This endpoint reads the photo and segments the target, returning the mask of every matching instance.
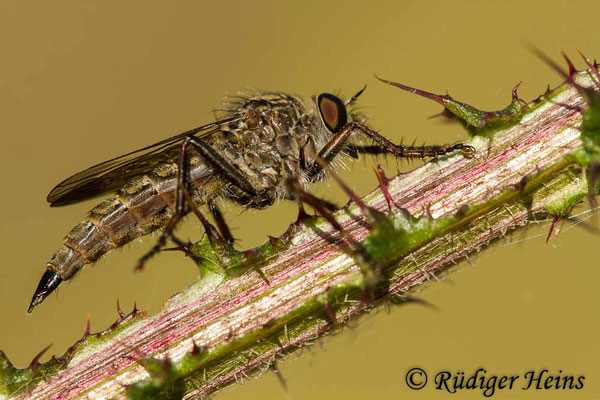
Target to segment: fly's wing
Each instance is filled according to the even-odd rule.
[[[52,207],[67,205],[88,199],[119,188],[135,177],[148,173],[160,164],[172,162],[177,159],[181,148],[181,142],[188,136],[206,137],[219,130],[222,125],[240,119],[239,116],[225,119],[190,130],[137,150],[95,165],[76,174],[66,179],[53,188],[47,196],[47,200]]]

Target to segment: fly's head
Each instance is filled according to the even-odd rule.
[[[342,129],[347,123],[355,121],[358,122],[364,122],[364,117],[357,113],[353,107],[356,101],[366,88],[365,86],[353,96],[345,100],[343,100],[337,96],[330,93],[322,93],[317,96],[312,97],[313,108],[315,109],[319,117],[319,129],[325,132],[325,137],[330,138]]]
[[[322,93],[316,96],[311,97],[310,115],[312,122],[309,129],[306,130],[306,147],[304,151],[306,158],[306,167],[313,166],[316,161],[316,156],[331,139],[349,123],[354,122],[364,123],[366,118],[357,112],[354,106],[357,99],[364,91],[366,87],[364,87],[350,98],[344,100],[336,95],[329,93]]]
[[[323,125],[331,134],[335,134],[337,132],[348,123],[348,114],[345,103],[341,99],[334,95],[329,93],[323,93],[317,96],[316,102],[320,118]]]

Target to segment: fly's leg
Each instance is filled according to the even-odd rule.
[[[211,146],[199,138],[193,137],[189,137],[190,144],[199,152],[203,159],[213,170],[215,174],[229,183],[238,190],[238,198],[243,201],[252,202],[259,208],[273,204],[276,199],[273,194],[254,186],[244,175],[244,173],[224,158]]]
[[[297,195],[296,185],[300,185],[297,179],[289,178],[289,182],[287,184],[287,191],[295,196],[291,196],[296,199],[298,207],[298,212],[296,221],[289,225],[288,229],[286,231],[282,236],[285,242],[289,241],[293,235],[302,224],[314,218],[314,217],[307,212],[304,206],[305,203],[310,205],[319,203],[318,204],[322,211],[313,206],[318,213],[322,215],[325,213],[331,214],[340,208],[337,205],[325,200],[317,198],[304,191],[301,195]],[[307,197],[311,197],[308,200]]]
[[[318,156],[329,164],[341,150],[350,149],[350,153],[387,154],[391,154],[399,158],[415,158],[436,157],[444,155],[454,151],[460,150],[467,156],[472,155],[476,150],[471,146],[460,143],[448,146],[421,146],[421,147],[397,145],[374,130],[362,124],[355,122],[350,122],[340,129],[323,147],[319,152]],[[362,146],[348,145],[347,142],[353,132],[358,132],[374,141],[378,145],[372,146]],[[322,170],[321,166],[316,160],[309,169],[308,174],[311,179],[315,179]]]
[[[360,262],[365,278],[365,283],[362,296],[363,302],[369,302],[374,299],[375,291],[378,284],[382,281],[383,275],[382,269],[378,262],[374,260],[361,244],[351,237],[348,233],[335,218],[331,210],[328,206],[329,203],[318,198],[304,190],[296,177],[287,178],[286,185],[289,193],[300,202],[308,204],[316,210],[322,217],[326,219],[341,236],[344,240],[336,243],[344,252]],[[342,187],[352,193],[351,197],[356,200],[357,198],[342,182],[338,180]],[[376,210],[368,209],[366,213],[371,214]],[[360,205],[366,207],[359,199]]]
[[[306,191],[302,186],[296,177],[291,177],[286,180],[286,186],[289,193],[300,203],[304,203],[309,205],[313,208],[337,230],[348,243],[352,244],[356,244],[353,238],[352,239],[337,221],[333,215],[330,203],[320,199]],[[341,245],[343,249],[351,252],[349,245],[345,243]]]
[[[384,214],[363,202],[353,191],[335,172],[323,159],[317,156],[316,161],[336,182],[349,197],[360,209],[362,213],[366,218],[371,229],[379,228],[384,230],[389,228],[390,222]],[[381,264],[374,259],[360,244],[356,244],[355,247],[363,262],[361,267],[365,281],[363,289],[363,301],[368,300],[373,300],[376,296],[376,289],[385,279],[385,272]],[[379,291],[387,292],[388,288],[380,288]]]
[[[230,163],[224,158],[212,147],[199,138],[193,137],[189,137],[189,143],[199,152],[202,157],[213,169],[216,174],[225,179],[242,192],[246,197],[259,198],[265,200],[271,199],[267,195],[252,185],[252,183],[244,176],[242,172]]]
[[[271,194],[256,187],[248,180],[240,170],[225,159],[211,146],[200,139],[195,137],[188,137],[189,142],[202,157],[205,162],[211,167],[216,175],[228,182],[239,191],[238,195],[240,199],[254,202],[259,204],[270,205],[276,200]],[[220,210],[213,199],[208,199],[208,205],[214,218],[218,228],[218,232],[201,214],[189,198],[188,202],[193,211],[198,217],[213,239],[225,244],[227,246],[231,248],[235,240]]]
[[[348,196],[352,202],[354,202],[369,221],[372,226],[386,220],[385,215],[373,208],[365,204],[359,197],[333,170],[325,160],[317,156],[316,161],[320,166],[324,170],[329,174]]]
[[[402,146],[404,145],[396,146],[398,150],[391,151],[378,145],[362,145],[346,144],[346,148],[345,151],[351,155],[356,154],[369,154],[373,155],[390,154],[394,155],[400,158],[423,158],[430,157],[434,158],[440,156],[456,151],[461,150],[465,155],[470,156],[476,151],[472,146],[459,143],[456,144],[447,146],[432,145],[428,146]]]
[[[239,190],[248,198],[258,199],[266,204],[271,204],[275,199],[256,188],[245,178],[243,174],[226,160],[212,147],[200,139],[190,135],[183,142],[178,162],[178,170],[176,190],[176,203],[175,212],[166,226],[154,247],[139,260],[136,270],[142,269],[146,262],[155,255],[165,246],[167,239],[171,238],[178,246],[185,248],[190,246],[176,237],[173,232],[176,226],[185,214],[186,201],[192,212],[199,218],[211,240],[227,243],[196,207],[187,188],[187,176],[189,175],[187,159],[187,152],[188,146],[193,146],[200,154],[205,162],[213,169],[215,174],[228,181]]]
[[[200,154],[205,161],[209,164],[215,174],[229,183],[238,190],[237,199],[244,201],[251,201],[256,205],[262,205],[266,206],[274,203],[275,199],[273,194],[254,186],[244,175],[243,172],[223,158],[214,148],[200,139],[195,137],[190,137],[189,141]],[[209,206],[212,211],[220,231],[226,246],[231,250],[234,239],[220,211],[212,201],[209,201]],[[268,279],[258,265],[254,265],[255,270],[267,284],[270,284]],[[251,259],[259,255],[254,249],[244,252],[246,259]]]
[[[212,214],[221,236],[225,241],[228,245],[233,245],[235,240],[223,216],[214,199],[210,199],[208,202],[208,206]]]
[[[187,202],[191,210],[201,223],[211,243],[219,243],[223,242],[223,238],[219,234],[216,229],[208,220],[196,205],[193,200],[188,190],[184,187],[183,193]]]
[[[185,186],[182,189],[186,201],[190,209],[201,223],[211,243],[220,243],[224,241],[215,228],[208,220],[196,205],[189,192]],[[186,243],[178,239],[173,235],[171,235],[171,239],[179,246],[172,248],[162,250],[179,251],[183,251],[187,255],[192,255],[191,248],[191,243]]]
[[[188,173],[187,168],[187,150],[190,140],[186,138],[182,144],[178,162],[175,204],[175,212],[164,229],[156,243],[149,251],[140,258],[135,268],[137,270],[142,270],[148,260],[158,253],[165,245],[168,238],[171,238],[176,244],[184,249],[188,247],[188,244],[178,239],[174,234],[174,229],[185,214],[185,193],[187,193],[185,186]]]

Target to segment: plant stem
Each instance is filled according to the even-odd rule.
[[[208,395],[255,372],[267,370],[276,359],[312,342],[384,302],[403,302],[411,290],[438,275],[513,229],[523,226],[529,221],[553,215],[564,215],[588,193],[582,166],[571,156],[581,150],[580,130],[581,114],[577,108],[586,106],[577,91],[564,84],[544,100],[526,109],[519,117],[494,131],[472,137],[471,143],[478,152],[471,158],[453,154],[391,179],[387,188],[396,205],[387,218],[401,236],[388,235],[368,224],[356,204],[351,204],[334,215],[346,233],[368,250],[374,247],[373,231],[382,235],[389,245],[377,259],[382,263],[385,279],[377,282],[375,301],[365,301],[365,264],[338,245],[344,239],[324,220],[300,225],[287,246],[266,245],[260,250],[269,257],[258,265],[268,282],[253,268],[242,268],[240,275],[232,276],[217,266],[197,283],[172,297],[159,314],[151,317],[137,315],[101,337],[89,336],[75,349],[66,366],[29,382],[19,398],[37,399],[54,398],[69,399],[84,395],[101,398],[126,397],[127,386],[141,382],[131,396],[153,387],[194,398]],[[381,190],[376,189],[362,200],[383,213],[388,213],[388,204]],[[172,361],[157,372],[151,365],[152,360],[140,361],[142,354]],[[578,78],[583,82],[589,81],[588,75]]]

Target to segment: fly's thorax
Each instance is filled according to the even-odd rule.
[[[258,93],[253,95],[243,96],[234,103],[234,108],[229,110],[229,117],[236,116],[235,122],[222,128],[221,132],[211,138],[210,143],[225,159],[231,166],[241,173],[258,193],[262,193],[274,198],[289,198],[285,182],[289,176],[297,177],[304,186],[308,186],[311,181],[319,180],[322,176],[308,178],[307,173],[314,167],[318,153],[333,136],[331,121],[323,119],[315,99],[307,105],[298,97],[280,93]],[[242,201],[236,197],[236,189],[232,188],[233,195],[225,195],[232,200],[242,202],[248,206],[264,207],[265,201],[255,204],[248,203],[248,196],[244,196]],[[335,105],[344,108],[343,117],[338,121],[342,126],[347,120],[345,105],[339,99]]]
[[[304,133],[299,127],[305,122],[307,113],[305,107],[300,98],[280,93],[260,93],[255,95],[246,97],[237,103],[235,115],[244,117],[227,126],[218,134],[214,135],[209,139],[209,143],[229,164],[243,175],[258,192],[277,192],[276,188],[281,185],[290,169],[297,171],[301,148],[300,138]]]

